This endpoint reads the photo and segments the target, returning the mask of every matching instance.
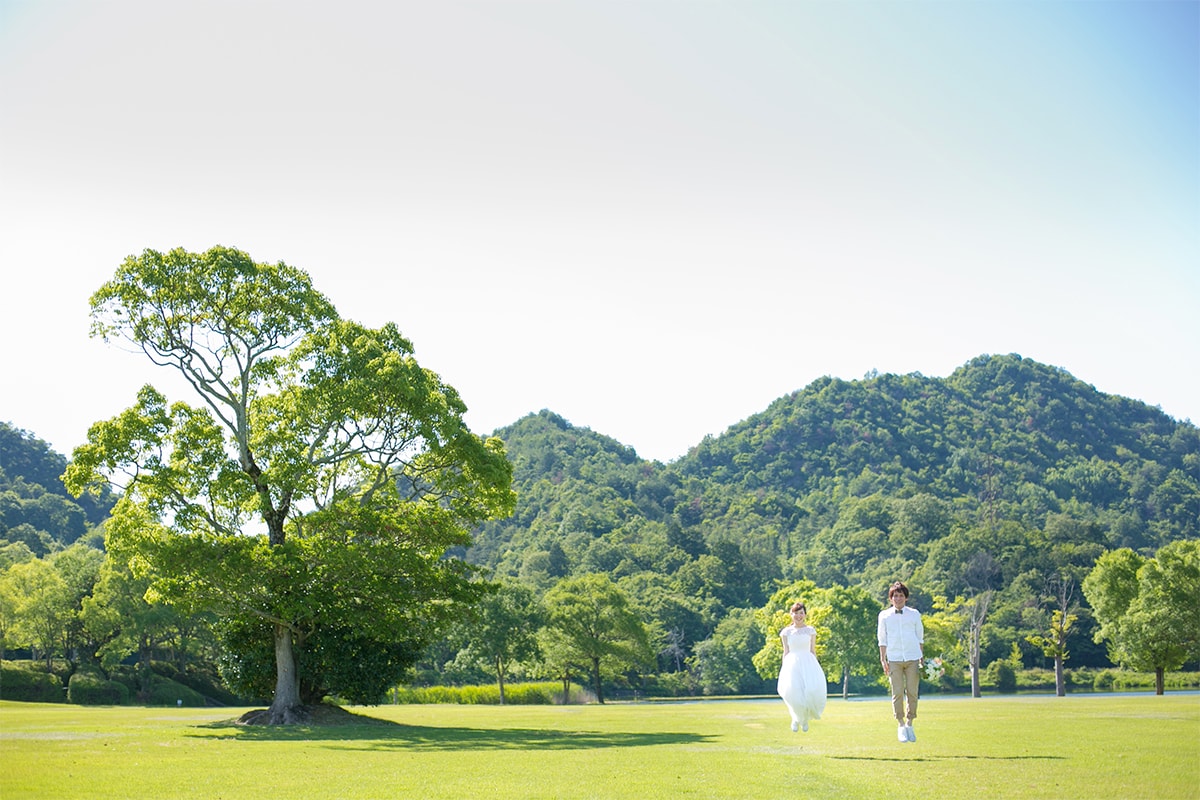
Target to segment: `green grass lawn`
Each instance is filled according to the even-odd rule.
[[[894,798],[939,800],[992,798],[1200,798],[1200,694],[1169,694],[1163,697],[1094,695],[923,699],[915,744],[898,744],[887,700],[830,701],[824,717],[806,733],[791,733],[787,714],[779,701],[724,701],[566,706],[385,706],[353,710],[371,718],[351,725],[294,729],[245,728],[231,723],[244,709],[105,708],[0,702],[0,799],[31,798],[321,798],[484,798],[488,800],[543,798]]]

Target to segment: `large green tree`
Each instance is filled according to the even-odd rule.
[[[1150,560],[1124,548],[1103,554],[1084,581],[1083,590],[1099,622],[1096,639],[1107,641],[1112,659],[1135,669],[1152,670],[1156,675],[1156,694],[1164,693],[1164,671],[1178,669],[1186,662],[1200,658],[1200,625],[1194,613],[1195,600],[1200,594],[1200,540],[1180,540],[1160,548]]]
[[[862,588],[834,586],[816,594],[811,623],[818,631],[819,650],[828,676],[841,675],[843,698],[849,697],[849,676],[872,674],[878,667],[878,648],[876,642],[876,632],[879,603]]]
[[[240,250],[217,246],[199,255],[180,249],[131,256],[91,298],[92,334],[132,344],[158,365],[176,370],[202,404],[169,403],[163,393],[147,385],[128,411],[91,427],[87,444],[77,448],[64,479],[74,493],[109,483],[124,493],[114,512],[116,535],[126,536],[155,569],[161,595],[269,630],[275,670],[272,704],[260,721],[285,724],[306,719],[297,651],[323,635],[408,653],[387,663],[402,664],[447,621],[452,601],[471,602],[477,595],[464,562],[444,556],[450,548],[467,546],[470,526],[512,510],[511,471],[499,440],[480,440],[463,422],[465,406],[455,390],[414,360],[412,346],[391,323],[375,330],[341,318],[304,272],[283,263],[257,263]]]
[[[612,669],[631,668],[650,663],[652,657],[648,631],[643,621],[633,609],[628,599],[606,574],[589,574],[560,581],[545,594],[544,601],[548,614],[548,637],[551,651],[569,654],[566,658],[558,658],[562,662],[577,661],[588,664],[593,686],[598,702],[603,703],[602,667]]]

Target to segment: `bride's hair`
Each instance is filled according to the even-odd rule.
[[[807,611],[805,604],[803,602],[797,601],[790,606],[790,612],[794,612],[798,610],[803,610]]]

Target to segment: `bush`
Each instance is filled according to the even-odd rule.
[[[392,690],[390,700],[396,704],[499,704],[499,689],[496,684],[453,687],[447,686],[413,687],[399,687]],[[505,686],[505,703],[515,705],[543,705],[563,703],[561,684],[555,682],[512,683]],[[585,697],[572,686],[571,695],[565,702],[570,703],[586,702]]]
[[[79,672],[71,677],[68,687],[68,698],[69,702],[81,705],[122,705],[127,703],[129,699],[129,690],[125,685],[119,682],[106,679],[102,676],[91,673]]]
[[[1005,660],[996,660],[989,664],[985,671],[984,677],[987,682],[995,687],[999,693],[1015,693],[1017,689],[1017,682],[1016,673],[1011,664]]]
[[[1105,691],[1113,689],[1117,673],[1117,671],[1112,669],[1106,669],[1097,673],[1093,680],[1093,688],[1098,691]]]
[[[1023,691],[1054,691],[1056,687],[1055,671],[1041,668],[1031,668],[1015,672],[1016,688]]]
[[[64,688],[58,676],[35,668],[5,661],[0,664],[0,699],[30,702],[66,702]]]
[[[689,697],[701,695],[703,690],[698,680],[690,672],[682,671],[680,672],[666,672],[647,678],[644,688],[646,696],[661,697]]]
[[[182,672],[176,672],[168,677],[204,696],[225,705],[239,705],[243,700],[220,684],[216,676],[211,674],[190,669]]]
[[[151,679],[151,685],[149,696],[146,700],[146,705],[155,705],[201,707],[206,705],[205,698],[197,692],[177,682],[155,674]]]

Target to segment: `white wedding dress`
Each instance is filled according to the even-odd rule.
[[[815,632],[810,626],[785,634],[789,652],[783,658],[778,679],[778,693],[787,706],[794,724],[793,729],[797,726],[807,729],[808,721],[820,718],[826,704],[827,692],[826,676],[811,649]]]

